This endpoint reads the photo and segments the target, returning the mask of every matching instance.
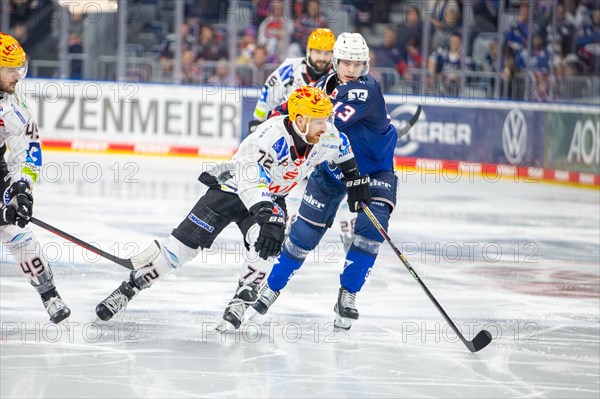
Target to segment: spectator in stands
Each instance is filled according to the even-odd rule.
[[[226,48],[223,42],[223,38],[215,36],[215,28],[211,25],[205,25],[201,27],[199,38],[196,47],[196,55],[198,60],[211,61],[217,61],[223,58],[227,58],[227,53]]]
[[[576,39],[576,44],[577,52],[583,59],[588,73],[595,74],[600,73],[600,4],[598,4],[596,9],[592,13],[592,19],[591,23],[584,25],[580,33]]]
[[[429,59],[429,71],[433,76],[435,81],[441,82],[444,87],[448,87],[457,88],[457,85],[460,81],[460,72],[462,68],[462,62],[466,63],[467,70],[472,70],[473,66],[469,56],[463,62],[462,58],[462,38],[460,32],[455,32],[451,33],[448,48],[439,48],[436,52],[432,53]],[[452,88],[452,92],[447,94],[456,94]]]
[[[269,15],[270,9],[271,11],[271,6],[272,0],[251,0],[254,5],[255,9],[253,25],[256,27],[260,26],[260,25]]]
[[[293,51],[299,54],[291,54],[294,56],[300,56],[304,55],[304,51],[306,48],[308,38],[313,30],[319,28],[326,28],[328,27],[326,22],[322,16],[320,10],[320,5],[318,0],[308,0],[306,4],[306,10],[294,24],[293,39],[295,43],[295,50]]]
[[[406,44],[406,58],[401,60],[397,67],[400,74],[405,81],[416,81],[417,78],[414,73],[414,69],[420,69],[422,66],[422,56],[420,51],[420,47],[417,45],[417,41],[414,37],[410,37]]]
[[[196,45],[197,39],[194,35],[194,30],[193,32],[192,25],[188,22],[183,23],[181,26],[182,50],[190,50]],[[177,33],[170,34],[162,41],[161,46],[160,54],[165,57],[174,58],[174,52],[175,44],[177,37]]]
[[[245,29],[244,34],[241,40],[240,45],[239,55],[237,59],[237,64],[248,64],[252,61],[255,51],[257,47],[257,40],[256,38],[257,34],[256,29],[251,25]]]
[[[504,34],[506,44],[511,50],[515,57],[521,50],[527,46],[528,27],[529,9],[529,4],[525,1],[520,4],[517,19],[508,29]]]
[[[566,18],[564,5],[559,3],[556,9],[556,31],[553,31],[553,24],[551,23],[547,25],[547,38],[553,43],[559,45],[566,50],[566,53],[570,53],[574,51],[574,44],[575,28],[571,22]]]
[[[182,52],[182,62],[181,68],[182,72],[181,75],[182,83],[197,84],[203,83],[202,74],[202,69],[197,60],[196,54],[191,49],[187,49]]]
[[[371,27],[374,19],[373,13],[375,4],[373,0],[353,0],[352,3],[356,10],[356,16],[355,25],[358,31],[361,31],[366,28]]]
[[[489,44],[488,50],[484,57],[482,63],[478,66],[482,71],[487,72],[497,72],[498,52],[498,46],[496,41],[491,41]]]
[[[408,5],[406,8],[406,21],[400,24],[397,29],[397,37],[396,41],[400,48],[401,52],[406,53],[406,44],[412,37],[419,49],[421,47],[422,29],[422,22],[419,8],[414,5]],[[407,55],[401,54],[405,57]]]
[[[294,0],[292,5],[293,19],[295,21],[299,19],[304,13],[305,4],[304,6],[304,0]]]
[[[459,29],[461,25],[461,16],[459,3],[455,0],[436,0],[432,17],[431,22],[434,29],[431,44],[432,49],[443,47],[446,47],[449,43],[449,38],[451,34]]]
[[[173,72],[173,60],[175,57],[175,44],[177,37],[177,33],[171,33],[164,39],[160,45],[159,62],[163,75],[167,75]],[[197,39],[193,34],[193,24],[189,21],[181,25],[182,47],[182,53],[193,49],[196,43]]]
[[[214,74],[207,80],[207,83],[217,85],[233,85],[239,83],[236,81],[230,81],[229,76],[229,64],[226,60],[222,60],[217,63]]]
[[[276,0],[271,3],[270,13],[267,18],[263,20],[258,29],[258,45],[266,48],[269,57],[268,61],[272,63],[277,63],[281,62],[286,53],[286,35],[291,34],[291,29],[292,25],[288,24],[284,16],[284,3],[280,0]]]
[[[521,49],[517,54],[516,61],[518,69],[522,71],[528,68],[528,66],[534,69],[545,73],[549,72],[550,56],[549,52],[545,45],[545,36],[540,32],[535,32],[532,42],[532,54],[529,56],[526,48]]]
[[[564,0],[565,10],[565,17],[568,23],[574,26],[576,32],[580,32],[582,28],[590,23],[591,18],[588,7],[586,2],[578,0]]]
[[[547,96],[549,80],[550,64],[550,55],[545,45],[545,36],[540,32],[535,32],[532,43],[532,53],[529,55],[526,48],[520,50],[516,58],[517,68],[521,71],[530,73],[531,77],[536,84],[535,98],[541,100],[546,100]]]
[[[575,54],[570,54],[565,57],[564,64],[565,65],[564,70],[564,77],[570,77],[579,76],[583,74],[583,63],[579,59],[579,57]]]
[[[260,46],[256,48],[252,62],[252,66],[253,65],[258,69],[260,69],[264,67],[264,66],[267,62],[268,58],[268,54],[267,50],[263,47]],[[258,82],[261,83],[263,82]]]
[[[265,64],[267,64],[268,58],[268,53],[266,49],[262,46],[258,46],[254,51],[253,58],[250,64],[253,69],[255,70],[256,74],[253,73],[249,70],[244,70],[244,72],[240,74],[241,85],[248,87],[248,86],[255,87],[260,87],[264,81],[263,77],[264,73]]]
[[[392,68],[397,69],[400,62],[402,61],[400,51],[396,43],[396,32],[393,27],[389,26],[384,28],[383,35],[383,42],[381,46],[373,47],[371,48],[373,51],[377,60],[376,65],[371,59],[371,64],[377,67]]]

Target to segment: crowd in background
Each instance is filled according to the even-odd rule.
[[[534,99],[549,100],[548,86],[552,83],[556,86],[553,99],[561,95],[556,82],[576,76],[600,76],[600,0],[556,0],[556,10],[553,0],[456,0],[339,0],[335,9],[325,0],[238,0],[235,5],[241,10],[249,10],[240,21],[237,32],[228,30],[227,18],[231,16],[231,1],[185,0],[185,20],[177,31],[172,22],[173,2],[165,0],[129,0],[141,10],[153,10],[149,18],[128,31],[127,41],[131,57],[149,57],[156,61],[158,72],[133,74],[131,80],[168,80],[172,76],[177,35],[182,35],[181,82],[191,84],[238,84],[246,86],[260,86],[271,71],[287,57],[303,57],[308,36],[314,28],[332,27],[332,21],[340,18],[342,9],[350,15],[350,29],[363,34],[371,48],[372,74],[381,79],[388,93],[407,87],[397,83],[414,82],[424,75],[427,92],[439,91],[460,96],[460,86],[474,81],[489,81],[491,76],[500,76],[510,98],[520,98],[510,81],[526,73],[536,87]],[[55,20],[48,17],[55,9],[56,0],[9,0],[10,33],[21,42],[32,60],[56,60],[58,43]],[[85,54],[86,48],[81,22],[86,15],[74,14],[71,19],[68,42],[69,54]],[[70,78],[82,78],[82,60],[71,60]],[[230,59],[229,34],[235,35],[236,50],[235,59]],[[232,61],[237,65],[233,83],[229,68]],[[473,14],[463,18],[467,1]],[[427,29],[423,29],[426,13],[431,16]],[[470,73],[468,80],[461,80],[460,71]],[[423,54],[423,40],[427,40],[427,54]],[[503,39],[498,41],[499,24]],[[45,75],[38,70],[32,74]]]

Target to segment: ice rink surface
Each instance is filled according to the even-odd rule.
[[[457,338],[385,242],[370,277],[356,300],[361,316],[347,335],[332,334],[333,310],[344,256],[335,226],[282,293],[268,317],[255,317],[245,323],[239,332],[222,335],[214,330],[227,301],[234,293],[242,258],[241,233],[232,225],[219,238],[213,247],[136,297],[117,323],[97,323],[93,308],[127,277],[127,271],[35,226],[31,226],[52,262],[58,290],[73,311],[67,327],[58,328],[49,323],[39,298],[10,257],[3,252],[0,285],[0,396],[5,397],[480,397],[492,398],[535,397],[596,398],[600,395],[600,191],[541,183],[533,179],[504,179],[497,181],[466,175],[401,173],[397,207],[388,233],[468,339],[485,327],[495,340],[482,351],[472,355]],[[201,186],[196,180],[203,163],[193,159],[87,155],[46,152],[43,180],[35,189],[35,216],[122,257],[130,256],[157,238],[166,237],[194,204]]]

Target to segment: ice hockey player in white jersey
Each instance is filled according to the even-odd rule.
[[[17,83],[26,76],[28,66],[25,53],[18,41],[8,34],[0,33],[0,189],[2,204],[0,208],[0,238],[2,253],[0,254],[3,266],[8,262],[7,252],[15,259],[24,275],[40,295],[52,322],[59,323],[69,317],[70,311],[56,291],[50,264],[45,260],[41,246],[31,231],[25,227],[31,217],[33,207],[32,186],[37,181],[42,163],[42,155],[38,137],[37,125],[30,111],[27,100]]]
[[[333,108],[331,101],[322,91],[313,87],[305,86],[294,91],[288,99],[289,115],[271,118],[259,126],[255,133],[245,138],[230,161],[213,165],[200,175],[199,179],[207,188],[187,216],[160,245],[160,252],[157,257],[138,270],[131,273],[129,278],[95,308],[98,318],[107,321],[124,308],[139,291],[149,287],[159,278],[195,258],[202,249],[208,248],[225,227],[234,222],[238,225],[249,253],[244,262],[235,294],[224,312],[223,322],[237,329],[243,320],[246,308],[256,300],[259,287],[270,270],[272,263],[269,258],[280,253],[284,237],[286,213],[285,196],[319,164],[331,161],[338,165],[348,182],[365,180],[360,174],[347,137],[335,128],[331,119]],[[371,201],[369,185],[355,184],[348,192],[348,201]]]
[[[251,132],[261,123],[266,120],[270,111],[286,101],[290,94],[299,87],[306,86],[311,86],[323,76],[331,72],[331,62],[333,54],[333,48],[336,38],[332,31],[326,28],[319,28],[312,31],[308,39],[305,57],[289,58],[285,59],[277,69],[270,74],[263,86],[261,94],[254,111],[254,120],[250,122],[249,131]]]

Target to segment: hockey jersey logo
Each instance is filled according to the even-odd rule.
[[[353,89],[348,92],[348,100],[351,101],[359,101],[366,102],[368,97],[368,90],[364,89]]]
[[[281,81],[284,82],[289,79],[292,75],[294,68],[295,67],[291,64],[288,64],[280,69],[279,73]]]
[[[285,137],[281,137],[280,139],[275,142],[272,146],[273,150],[276,152],[277,156],[277,160],[279,161],[289,155],[289,150]]]

